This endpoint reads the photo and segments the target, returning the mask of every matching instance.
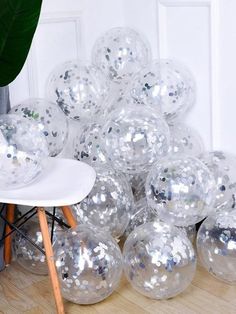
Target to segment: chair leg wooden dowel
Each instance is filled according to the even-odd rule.
[[[60,289],[60,286],[58,277],[54,260],[54,256],[51,242],[50,237],[47,220],[46,215],[44,208],[38,208],[38,214],[43,240],[46,255],[49,272],[50,277],[51,279],[53,290],[54,295],[58,314],[65,314],[63,301]]]
[[[4,243],[4,256],[5,264],[6,266],[10,264],[11,262],[12,255],[11,252],[11,241],[12,239],[10,234],[9,236],[5,238]],[[14,223],[15,205],[13,204],[7,204],[6,209],[6,218],[10,223]],[[6,223],[5,234],[7,234],[11,231],[11,227],[7,224]]]
[[[68,206],[65,206],[61,207],[61,208],[64,216],[67,221],[68,225],[73,228],[77,226],[78,223],[77,222],[74,216],[70,207]]]

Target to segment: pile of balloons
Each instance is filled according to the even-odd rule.
[[[109,30],[97,40],[93,47],[91,64],[85,64],[80,61],[70,61],[58,66],[47,79],[46,100],[30,100],[13,108],[12,113],[37,122],[45,137],[51,156],[57,156],[64,146],[67,138],[67,124],[74,119],[77,124],[77,133],[73,140],[69,137],[73,150],[73,157],[93,166],[97,173],[95,185],[88,197],[80,203],[72,206],[74,213],[78,220],[78,227],[59,234],[54,244],[56,261],[63,294],[66,299],[79,304],[91,304],[103,300],[111,294],[119,283],[123,269],[128,280],[139,293],[154,299],[166,299],[177,295],[187,288],[195,275],[197,254],[205,268],[216,277],[225,281],[236,284],[236,210],[234,210],[236,186],[236,158],[232,155],[217,151],[209,152],[205,151],[202,139],[196,131],[182,121],[195,103],[196,91],[195,81],[190,71],[182,63],[171,60],[152,60],[149,45],[141,35],[132,29],[120,27]],[[193,248],[196,232],[195,224],[204,220],[197,234],[197,251]],[[126,238],[122,254],[117,243],[121,237]],[[24,251],[21,262],[29,256]]]

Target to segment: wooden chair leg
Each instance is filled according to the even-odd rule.
[[[77,222],[73,215],[71,208],[68,206],[65,206],[61,207],[63,214],[69,225],[69,226],[73,228],[77,226],[78,223]]]
[[[44,208],[38,208],[38,213],[39,221],[43,239],[44,247],[45,249],[47,262],[52,285],[58,314],[63,314],[65,313],[64,308],[60,287],[59,281],[54,261],[54,257],[53,252],[48,226],[47,220]]]
[[[11,252],[11,242],[12,240],[11,235],[7,237],[6,237],[4,241],[4,256],[5,264],[6,266],[10,264],[11,262],[12,255]],[[7,204],[6,209],[6,218],[10,223],[14,223],[14,222],[15,204]],[[5,233],[6,234],[7,234],[11,231],[11,227],[10,226],[6,224]]]

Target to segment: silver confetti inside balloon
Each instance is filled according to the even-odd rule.
[[[102,127],[101,123],[97,122],[94,122],[89,124],[85,124],[79,134],[75,137],[73,145],[74,157],[76,159],[80,161],[85,162],[91,165],[91,166],[95,164],[105,164],[108,162],[106,157],[101,147],[101,136],[102,130],[101,132]]]
[[[123,234],[128,224],[133,208],[133,197],[131,189],[126,180],[125,176],[110,168],[102,166],[94,168],[96,169],[96,179],[94,187],[88,196],[78,205],[74,205],[73,208],[76,214],[78,221],[87,224],[99,227],[106,231],[111,233],[113,237],[118,238]]]
[[[183,115],[195,102],[195,82],[193,77],[189,70],[181,63],[173,60],[163,59],[159,61],[154,61],[137,74],[137,75],[133,81],[131,88],[131,94],[137,101],[146,103],[153,106],[158,110],[161,109],[169,124],[170,123]]]
[[[124,268],[125,274],[134,289],[140,293],[150,298],[157,299],[165,299],[173,297],[185,290],[189,285],[194,277],[196,266],[196,256],[192,245],[184,232],[178,228],[159,221],[152,223],[146,223],[136,228],[129,236],[124,245],[123,255],[124,259]]]
[[[48,269],[47,265],[46,256],[39,250],[35,247],[27,240],[23,236],[18,233],[16,233],[13,239],[13,252],[17,262],[20,265],[25,269],[30,272],[39,275],[48,275]],[[40,226],[38,221],[29,220],[21,229],[24,234],[40,247],[44,250],[43,240],[41,231]],[[61,227],[55,222],[54,229],[53,246],[60,233],[64,234],[65,230]],[[49,232],[51,232],[52,224],[50,219],[48,222],[49,228]]]
[[[150,50],[148,45],[139,34],[135,30],[125,27],[117,27],[109,30],[105,33],[95,42],[92,52],[92,57],[93,63],[103,71],[108,79],[115,83],[121,83],[126,84],[130,80],[132,76],[136,73],[144,66],[149,62],[150,54]]]
[[[195,130],[191,128],[187,125],[183,123],[179,123],[172,126],[170,126],[170,141],[169,154],[172,155],[186,155],[193,156],[197,157],[204,152],[204,145],[202,140],[200,136]]]
[[[168,126],[161,116],[149,107],[143,107],[138,105],[138,106],[121,107],[113,112],[107,117],[107,121],[103,128],[103,134],[102,143],[107,156],[115,168],[123,172],[133,174],[148,171],[151,165],[167,153],[169,145],[169,130]]]
[[[213,275],[218,278],[231,284],[236,284],[236,215],[236,210],[229,212],[226,211],[218,213],[208,217],[202,224],[198,232],[197,239],[197,248],[199,257],[204,267]]]
[[[30,183],[40,174],[44,166],[43,162],[44,158],[48,156],[48,146],[45,138],[39,129],[37,123],[27,120],[16,115],[9,114],[0,116],[0,189],[9,189],[21,187]]]
[[[87,66],[82,64],[78,61],[69,61],[62,64],[55,68],[49,77],[47,85],[47,91],[46,91],[48,99],[58,104],[63,111],[69,118],[77,120],[87,120],[91,121],[94,117],[102,108],[102,106],[106,101],[109,90],[109,86],[104,76],[100,70],[94,66],[89,65]]]
[[[217,193],[216,194],[216,200],[214,206],[216,209],[223,210],[226,208],[228,210],[235,207],[236,183],[236,156],[220,151],[214,151],[212,152],[208,152],[200,156],[200,158],[203,162],[211,171],[215,177]]]
[[[19,116],[38,122],[39,128],[43,133],[47,141],[50,154],[50,156],[54,157],[58,155],[63,149],[67,140],[68,134],[68,122],[65,116],[57,105],[53,103],[43,99],[36,98],[32,98],[25,101],[15,106],[11,109],[10,113],[19,115]]]
[[[194,157],[183,157],[165,159],[152,167],[146,181],[146,192],[149,206],[155,211],[160,219],[178,226],[186,226],[194,224],[200,221],[207,216],[214,210],[212,206],[215,200],[215,181],[211,172],[201,161]]]
[[[67,231],[65,236],[58,239],[55,245],[55,259],[63,296],[66,299],[74,303],[81,304],[93,304],[101,301],[108,297],[116,288],[118,286],[122,272],[122,255],[118,245],[114,239],[107,233],[93,226],[84,225],[80,225],[76,228],[74,228]]]

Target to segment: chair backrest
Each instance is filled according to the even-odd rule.
[[[71,205],[79,202],[87,196],[91,190],[94,184],[96,178],[96,174],[93,168],[86,164],[72,159],[56,158],[50,157],[45,160],[45,167],[41,175],[31,184],[22,188],[10,190],[0,191],[0,203],[11,203],[20,205],[44,207],[62,206]]]

